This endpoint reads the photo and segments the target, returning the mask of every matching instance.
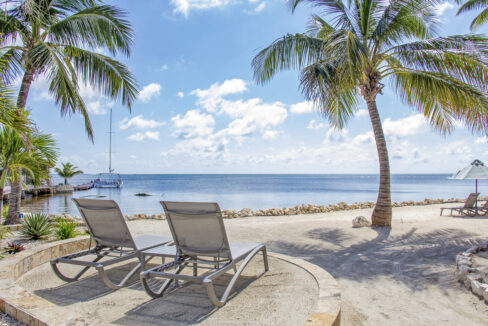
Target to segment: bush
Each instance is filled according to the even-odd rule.
[[[2,213],[2,220],[5,220],[8,214],[9,206],[7,205],[3,205],[1,215]]]
[[[79,233],[76,229],[77,223],[72,221],[66,220],[65,220],[56,224],[54,232],[57,240],[62,240],[76,237]]]
[[[7,235],[11,233],[9,228],[5,227],[0,225],[0,240],[4,239]]]
[[[4,248],[4,252],[10,254],[15,254],[24,250],[25,249],[23,245],[19,244],[16,244],[13,242],[7,244],[7,247]]]
[[[19,230],[22,235],[27,238],[33,240],[43,239],[48,237],[52,231],[52,225],[48,216],[44,214],[40,213],[33,213],[24,217],[21,228]]]

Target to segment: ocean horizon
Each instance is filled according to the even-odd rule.
[[[163,212],[159,202],[163,200],[178,201],[209,201],[219,203],[222,209],[240,209],[245,208],[258,209],[281,208],[304,204],[326,205],[341,202],[352,203],[356,202],[375,201],[377,196],[379,176],[372,174],[120,174],[125,185],[120,189],[104,189],[96,188],[84,191],[76,191],[72,194],[58,194],[50,196],[28,197],[22,203],[23,211],[35,211],[53,214],[67,213],[71,215],[80,215],[71,199],[83,197],[88,198],[112,199],[118,202],[124,214],[144,213],[149,214],[157,214]],[[474,191],[474,180],[448,180],[449,174],[392,174],[391,179],[392,201],[398,201],[449,198],[463,198]],[[96,178],[96,174],[81,174],[69,180],[69,184],[76,185],[83,184]],[[482,195],[487,184],[486,180],[478,180],[478,188]],[[53,174],[53,184],[63,183],[63,179]],[[134,196],[138,193],[146,193],[151,196]]]

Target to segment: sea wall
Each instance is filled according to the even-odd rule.
[[[362,209],[373,208],[376,203],[372,201],[367,202],[359,202],[348,204],[345,202],[340,202],[335,204],[323,205],[304,204],[291,207],[263,209],[253,210],[249,208],[244,208],[240,210],[231,210],[223,209],[222,212],[224,218],[235,218],[257,216],[274,216],[291,215],[310,214]],[[392,207],[422,206],[436,204],[463,202],[465,199],[453,198],[448,199],[425,199],[422,201],[411,201],[393,202]],[[164,213],[154,214],[135,214],[125,215],[125,218],[130,221],[141,219],[152,219],[161,220],[165,218]],[[53,217],[57,216],[61,216],[65,218],[79,220],[81,225],[81,218],[78,216],[73,217],[65,213],[63,213],[58,215],[54,214],[49,215]],[[480,201],[488,200],[488,197],[481,197]]]

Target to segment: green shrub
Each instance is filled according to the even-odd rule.
[[[0,240],[4,239],[7,235],[11,233],[10,229],[4,226],[1,226],[0,224]]]
[[[51,234],[52,230],[52,225],[48,216],[44,214],[40,213],[33,213],[24,217],[20,231],[21,235],[29,239],[35,240],[47,238]]]
[[[2,208],[2,213],[1,211],[2,216],[2,220],[5,220],[8,214],[9,207],[8,205],[4,205]]]
[[[57,240],[62,240],[76,237],[79,233],[76,229],[77,223],[72,221],[66,220],[60,222],[56,224],[54,232]]]
[[[15,254],[24,250],[25,249],[23,245],[19,244],[16,244],[13,242],[7,244],[7,247],[4,248],[4,252],[10,254]]]
[[[51,218],[51,222],[58,223],[62,222],[71,221],[70,219],[65,218],[61,216],[57,216],[53,218]]]

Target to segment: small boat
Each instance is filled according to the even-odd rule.
[[[120,174],[114,173],[100,173],[97,178],[97,179],[94,180],[94,187],[97,188],[121,188],[123,184],[123,182],[120,176]]]
[[[109,143],[109,166],[108,173],[100,173],[97,178],[93,181],[95,188],[121,188],[123,184],[120,174],[114,173],[114,168],[113,170],[111,165],[112,143],[112,108],[110,111],[110,120]]]

